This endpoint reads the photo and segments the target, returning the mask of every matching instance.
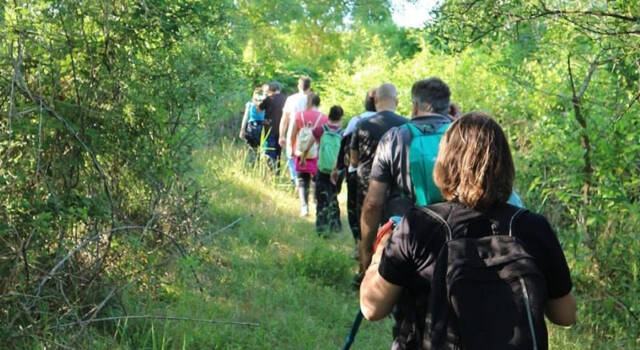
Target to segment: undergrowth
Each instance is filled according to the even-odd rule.
[[[177,257],[151,294],[128,293],[124,298],[128,313],[134,315],[158,315],[191,318],[179,321],[144,319],[122,320],[97,329],[91,348],[116,349],[335,349],[341,348],[359,308],[357,292],[350,284],[358,264],[351,258],[354,242],[348,229],[324,239],[315,233],[314,217],[298,218],[299,203],[285,174],[273,175],[261,158],[252,165],[244,147],[225,139],[196,154],[199,171],[197,175],[209,192],[213,222],[210,232],[203,235],[202,242],[192,243],[189,257]],[[362,324],[352,349],[388,349],[391,339],[391,320]],[[208,323],[201,320],[219,321],[221,323]]]
[[[342,232],[323,238],[315,234],[314,217],[298,218],[298,201],[283,169],[275,176],[260,158],[252,164],[244,147],[231,140],[224,139],[195,154],[198,171],[195,175],[206,190],[212,222],[211,227],[187,245],[189,253],[165,262],[161,274],[157,273],[144,280],[145,287],[136,285],[122,292],[120,300],[128,315],[145,315],[180,318],[173,320],[148,318],[112,320],[94,324],[89,331],[90,336],[79,340],[80,348],[110,349],[340,349],[358,311],[358,296],[350,282],[358,264],[350,258],[354,243],[346,224]],[[567,234],[559,230],[574,277],[579,306],[579,323],[570,329],[549,325],[550,349],[591,349],[634,348],[633,323],[619,313],[621,303],[607,297],[604,286],[589,286],[596,278],[590,274],[593,269],[580,260],[581,249],[574,249]],[[363,322],[352,349],[390,349],[392,320],[388,318],[380,322]]]

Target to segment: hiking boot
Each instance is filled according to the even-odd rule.
[[[303,205],[301,208],[299,217],[305,217],[309,215],[308,205]]]

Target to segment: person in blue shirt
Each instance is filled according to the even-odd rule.
[[[252,100],[246,103],[245,110],[241,125],[239,136],[242,139],[254,150],[259,146],[261,133],[265,115],[265,111],[259,111],[258,106],[264,98],[261,94],[262,90],[261,88],[256,88],[253,93]]]

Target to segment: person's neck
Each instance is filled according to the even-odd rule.
[[[377,113],[378,112],[388,111],[391,112],[395,112],[396,106],[394,105],[380,104],[376,106]]]
[[[435,112],[429,111],[419,111],[414,115],[413,114],[412,118],[426,117],[431,116],[445,116],[443,115]]]
[[[328,123],[329,124],[333,126],[340,126],[341,124],[341,120],[335,121],[329,120]]]

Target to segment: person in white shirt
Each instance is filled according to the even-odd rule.
[[[279,138],[279,143],[281,147],[285,147],[287,160],[287,165],[289,169],[292,180],[295,186],[297,179],[297,172],[296,172],[293,158],[292,131],[295,120],[295,117],[297,113],[305,110],[307,103],[307,96],[311,89],[311,78],[302,75],[298,80],[298,92],[288,97],[283,108],[282,119],[280,123]]]

